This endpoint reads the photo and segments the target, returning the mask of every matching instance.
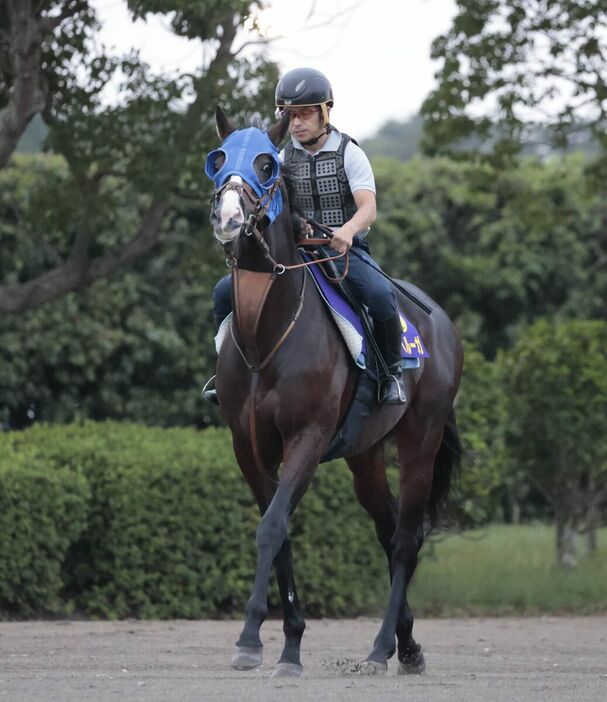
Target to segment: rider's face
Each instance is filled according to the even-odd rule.
[[[323,128],[321,121],[321,112],[319,106],[306,106],[308,107],[290,108],[285,108],[290,116],[289,131],[298,141],[307,141],[316,137],[322,132]]]

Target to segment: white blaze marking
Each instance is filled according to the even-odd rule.
[[[221,241],[225,242],[233,240],[238,236],[241,226],[244,222],[244,213],[241,206],[239,194],[237,190],[229,189],[222,195],[217,212],[220,221],[214,235]],[[238,176],[231,176],[230,182],[238,184],[242,184],[242,178]]]

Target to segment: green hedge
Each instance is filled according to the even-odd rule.
[[[255,539],[258,511],[235,462],[227,429],[161,429],[107,422],[78,425],[36,426],[26,431],[0,434],[0,499],[3,540],[0,549],[0,611],[5,618],[77,609],[88,616],[157,618],[219,616],[242,612],[252,585],[256,558]],[[348,471],[342,461],[322,466],[292,521],[291,530],[298,588],[308,615],[352,615],[376,609],[386,592],[387,574],[385,558],[375,538],[373,526],[355,500]],[[271,607],[278,604],[275,587],[271,594]]]
[[[0,463],[0,611],[23,615],[56,611],[64,607],[60,595],[63,588],[62,569],[66,561],[70,546],[77,541],[85,529],[90,494],[87,482],[80,473],[58,466],[50,471],[29,452],[13,450],[9,445],[2,445]]]

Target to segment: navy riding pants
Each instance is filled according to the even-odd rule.
[[[349,254],[349,269],[346,279],[360,302],[367,306],[370,315],[375,321],[382,322],[391,318],[397,311],[394,289],[387,279],[380,272],[380,268],[376,261],[369,255],[367,243],[354,241],[353,250],[359,255]],[[213,291],[213,310],[218,326],[232,310],[231,293],[231,273],[219,280]],[[335,261],[339,274],[343,273],[346,258],[340,258]],[[337,252],[332,249],[328,249],[329,254],[334,256]]]

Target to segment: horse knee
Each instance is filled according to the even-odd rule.
[[[274,547],[277,552],[287,535],[287,522],[286,515],[277,515],[268,510],[262,518],[257,528],[256,537],[256,544],[259,550],[268,547]]]
[[[414,569],[417,562],[417,554],[422,545],[423,539],[418,532],[414,533],[397,530],[394,535],[391,542],[392,561],[394,565],[401,563],[405,563],[408,568]]]

